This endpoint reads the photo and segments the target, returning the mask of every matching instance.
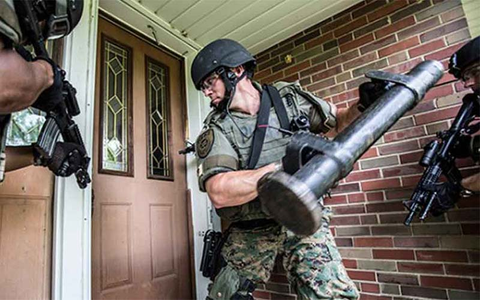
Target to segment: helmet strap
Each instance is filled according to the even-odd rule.
[[[228,110],[229,105],[230,107],[231,101],[232,101],[236,91],[236,86],[240,80],[241,80],[247,76],[247,72],[245,70],[241,75],[237,77],[234,72],[230,70],[226,70],[225,68],[221,68],[219,74],[220,77],[224,83],[225,87],[225,98],[218,106],[218,110],[223,111]]]

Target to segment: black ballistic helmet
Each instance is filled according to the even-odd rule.
[[[82,15],[84,4],[84,0],[18,0],[13,2],[23,31],[30,27],[25,24],[29,22],[30,14],[33,14],[35,18],[32,21],[44,22],[44,26],[42,26],[42,35],[44,39],[54,39],[63,37],[69,34],[79,22]]]
[[[191,70],[191,76],[196,88],[199,89],[202,82],[207,76],[220,67],[233,68],[242,65],[244,65],[251,78],[253,76],[253,72],[256,62],[250,52],[237,42],[229,39],[219,39],[210,43],[201,50],[194,59]]]
[[[44,0],[42,1],[37,1],[36,4],[35,9],[37,13],[37,17],[39,21],[46,21],[44,32],[44,38],[54,39],[63,37],[69,34],[79,22],[82,15],[84,4],[84,0]]]
[[[462,77],[462,73],[469,67],[476,63],[480,63],[480,35],[466,44],[455,53],[451,56],[449,64],[449,73],[453,74],[456,78],[460,79]]]
[[[68,35],[79,22],[82,15],[84,3],[83,0],[44,0],[47,2],[48,16],[47,15],[46,37],[51,39],[60,38]]]

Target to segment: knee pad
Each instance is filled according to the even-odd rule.
[[[250,280],[244,277],[239,275],[237,271],[228,265],[223,268],[216,277],[213,283],[209,288],[209,294],[207,298],[209,300],[225,299],[244,300],[254,300],[252,294],[256,287],[256,285]]]

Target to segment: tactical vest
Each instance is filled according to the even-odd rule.
[[[199,182],[200,190],[205,191],[204,183],[211,176],[223,172],[247,169],[247,165],[251,149],[252,142],[257,120],[257,115],[254,116],[234,111],[227,115],[214,111],[205,119],[205,129],[196,141]],[[299,84],[280,82],[273,85],[278,90],[287,112],[289,121],[301,115],[309,116],[312,105],[322,112],[325,117],[320,123],[311,126],[324,127],[322,131],[326,132],[335,125],[335,111],[334,106],[302,90]],[[280,122],[273,107],[270,109],[269,127],[266,133],[261,153],[255,169],[262,167],[271,163],[280,161],[285,154],[286,148],[291,138],[289,134],[283,133],[276,129],[281,127]],[[269,218],[261,209],[260,201],[256,199],[243,205],[216,209],[219,216],[231,222],[258,219]],[[261,91],[261,87],[254,82],[255,87]]]
[[[20,43],[22,36],[20,27],[17,16],[15,10],[13,0],[2,0],[0,3],[0,37],[3,35],[15,43]]]

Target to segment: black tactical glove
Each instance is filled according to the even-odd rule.
[[[53,110],[63,99],[62,92],[63,88],[64,72],[54,61],[49,58],[45,57],[37,57],[33,60],[43,60],[49,63],[52,67],[54,75],[54,80],[53,84],[49,88],[42,92],[38,98],[33,104],[32,107],[34,107],[45,112],[49,112]]]
[[[461,187],[453,184],[449,182],[442,183],[436,183],[435,188],[437,195],[432,204],[430,212],[434,216],[438,216],[450,209],[453,208],[459,197],[460,197]]]
[[[357,106],[358,109],[361,113],[365,110],[381,96],[389,89],[387,87],[388,83],[383,81],[373,81],[369,82],[362,83],[359,87],[359,100]]]
[[[457,158],[463,158],[472,157],[473,161],[478,161],[480,158],[480,136],[476,136],[472,137],[471,135],[461,135],[458,140],[458,141],[452,150],[452,155]]]
[[[63,177],[67,177],[76,172],[82,164],[84,158],[86,154],[82,147],[78,146],[77,144],[71,143],[57,142],[54,152],[51,158],[45,164],[55,175]]]
[[[454,146],[452,150],[452,155],[457,158],[465,158],[471,156],[472,144],[471,146],[472,139],[470,135],[461,135],[458,140],[458,141]]]

